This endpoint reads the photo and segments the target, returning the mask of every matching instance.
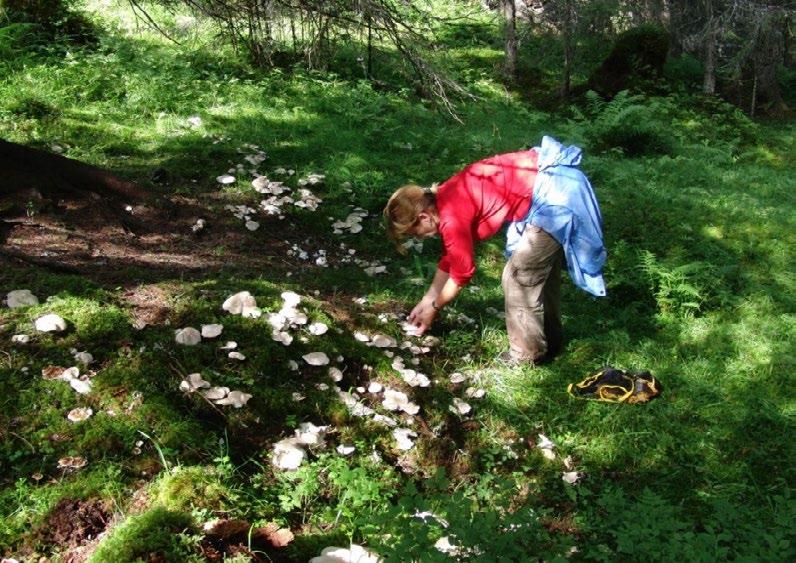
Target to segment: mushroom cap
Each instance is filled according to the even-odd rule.
[[[281,469],[292,470],[297,469],[303,461],[306,453],[302,447],[298,446],[294,438],[288,438],[275,442],[271,460],[273,465]]]
[[[210,400],[215,400],[222,399],[228,395],[230,391],[229,387],[211,387],[208,389],[203,390],[199,392],[207,399]]]
[[[319,366],[328,365],[330,362],[329,357],[323,352],[314,352],[303,355],[302,357],[306,363],[310,364],[308,365]]]
[[[253,296],[247,291],[243,291],[232,295],[227,298],[222,305],[222,309],[232,314],[242,314],[245,308],[256,308],[256,302]]]
[[[388,348],[395,347],[399,344],[396,339],[386,335],[381,334],[377,334],[372,337],[371,342],[371,346],[379,348]]]
[[[180,390],[187,392],[192,392],[204,388],[210,388],[210,383],[202,378],[201,373],[190,373],[180,384]]]
[[[201,341],[202,337],[200,332],[196,329],[192,327],[184,327],[186,328],[179,329],[175,331],[175,341],[179,344],[191,346],[196,345]]]
[[[231,405],[237,408],[242,408],[253,395],[236,390],[232,390],[226,397],[213,401],[219,405]]]
[[[69,411],[67,415],[68,420],[72,422],[80,422],[85,420],[92,416],[93,412],[92,408],[86,407],[78,407],[80,408],[75,408]]]
[[[90,381],[85,381],[75,378],[69,380],[70,385],[78,394],[88,394],[91,390],[92,385]]]
[[[398,448],[402,450],[407,450],[411,449],[414,445],[413,437],[417,437],[417,433],[410,429],[404,428],[395,428],[393,431],[393,437],[396,439]]]
[[[66,330],[66,321],[58,315],[53,313],[49,313],[35,320],[35,328],[41,332],[61,332]]]
[[[466,414],[470,412],[472,408],[469,404],[462,400],[457,397],[453,399],[453,403],[450,408],[452,412],[457,413],[462,415]]]
[[[201,326],[201,336],[204,338],[216,338],[222,333],[223,329],[223,325],[219,324],[205,324]]]
[[[74,359],[78,362],[84,365],[90,365],[94,360],[94,356],[90,353],[85,351],[81,351],[74,354]]]
[[[40,300],[27,289],[22,289],[20,290],[12,290],[7,295],[6,301],[9,308],[19,308],[29,306],[38,305]]]

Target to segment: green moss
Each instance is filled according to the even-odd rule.
[[[144,513],[130,517],[115,528],[111,532],[101,543],[90,559],[90,563],[105,563],[149,561],[154,557],[164,561],[177,562],[198,561],[202,560],[193,554],[186,539],[182,534],[190,531],[192,525],[191,518],[186,514],[169,510],[163,507],[156,507]]]
[[[218,475],[212,467],[190,466],[192,467],[178,467],[170,473],[165,475],[155,486],[152,496],[155,502],[169,510],[185,511],[197,508],[216,510],[224,508],[231,492],[221,483]]]

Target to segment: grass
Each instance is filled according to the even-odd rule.
[[[132,33],[120,9],[118,21],[95,50],[1,51],[0,131],[5,139],[46,148],[57,142],[68,156],[106,167],[153,190],[202,198],[220,192],[214,178],[240,159],[239,146],[254,142],[269,154],[264,168],[326,173],[319,214],[293,211],[291,236],[308,249],[332,246],[326,215],[338,217],[353,203],[372,212],[363,235],[342,238],[364,258],[386,262],[391,275],[368,277],[356,266],[321,269],[291,259],[266,271],[220,272],[197,279],[163,272],[153,283],[167,295],[169,323],[135,331],[125,291],[140,284],[136,277],[113,284],[21,266],[0,271],[0,291],[29,287],[43,302],[34,308],[0,311],[1,349],[0,543],[4,555],[62,557],[67,547],[42,543],[40,533],[60,498],[112,500],[118,522],[93,554],[94,561],[131,561],[155,551],[172,561],[198,559],[201,524],[218,515],[287,526],[297,535],[288,548],[268,550],[269,557],[305,561],[330,544],[364,543],[391,561],[448,559],[432,546],[445,535],[473,559],[515,561],[572,557],[584,560],[785,560],[794,558],[792,395],[794,313],[793,122],[753,123],[730,107],[692,94],[598,100],[552,115],[500,89],[485,65],[470,78],[482,97],[462,107],[460,125],[401,91],[378,92],[365,82],[305,72],[254,72],[198,35],[179,48],[145,32]],[[383,354],[354,341],[352,331],[398,333],[396,325],[380,322],[378,313],[407,311],[425,288],[410,279],[433,272],[438,242],[404,259],[392,253],[377,218],[392,188],[407,182],[430,183],[483,156],[536,143],[546,133],[585,147],[584,169],[596,187],[606,224],[608,298],[597,300],[564,283],[565,354],[545,368],[506,370],[491,360],[507,344],[502,322],[486,309],[502,309],[500,241],[481,246],[475,291],[465,291],[434,329],[441,343],[420,366],[437,384],[410,392],[429,430],[407,454],[396,450],[390,432],[348,415],[332,391],[315,388],[326,376],[320,367],[293,372],[286,363],[316,349],[346,358],[345,389],[374,379],[401,385]],[[265,311],[278,311],[285,289],[300,293],[309,318],[330,324],[330,333],[285,347],[271,339],[268,322],[225,315],[219,306],[229,294],[250,290]],[[663,397],[643,406],[597,404],[570,399],[565,387],[605,365],[651,371],[664,385]],[[305,421],[336,427],[330,442],[356,445],[352,458],[316,451],[295,474],[270,467],[271,445]],[[245,409],[218,410],[177,390],[182,375],[190,373],[255,395]],[[97,373],[92,394],[76,395],[65,382],[41,380],[39,373],[47,364],[73,365],[71,348],[92,352]],[[173,329],[212,322],[224,323],[224,338],[238,341],[248,360],[233,363],[210,342],[190,349],[173,345]],[[470,417],[460,418],[447,411],[452,397],[462,395],[446,378],[454,370],[478,373],[487,392]],[[65,336],[36,336],[28,347],[10,346],[11,334],[33,333],[32,320],[53,310],[71,323]],[[495,48],[452,35],[450,56],[464,69],[470,54],[486,62],[500,57]],[[532,446],[541,432],[557,443],[558,460],[549,462]],[[75,473],[55,469],[64,455],[84,455],[90,464]],[[574,487],[560,480],[566,455],[585,477]],[[95,416],[75,426],[64,415],[76,406],[92,406]],[[220,191],[223,201],[255,202],[245,189]],[[150,181],[156,168],[168,170],[168,187]],[[425,510],[448,522],[416,518]],[[186,123],[195,114],[203,118],[200,128]],[[639,142],[656,150],[636,153]],[[262,230],[252,240],[271,242]]]

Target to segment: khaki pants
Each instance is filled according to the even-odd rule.
[[[502,283],[505,299],[506,324],[512,358],[521,361],[540,362],[551,358],[560,352],[563,340],[560,313],[561,266],[563,261],[563,251],[561,245],[541,228],[529,224],[515,250],[503,270]]]

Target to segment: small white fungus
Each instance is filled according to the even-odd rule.
[[[38,299],[29,289],[24,289],[20,290],[12,290],[7,295],[6,301],[9,308],[18,308],[36,305],[40,304]]]
[[[35,324],[36,331],[45,332],[60,332],[66,330],[66,323],[63,318],[56,314],[50,313],[36,319]]]
[[[186,327],[186,328],[175,330],[175,341],[179,344],[190,346],[197,345],[201,340],[201,333],[196,329],[192,327]]]
[[[223,329],[223,325],[219,324],[205,324],[201,326],[201,334],[202,338],[216,338],[222,333]]]

